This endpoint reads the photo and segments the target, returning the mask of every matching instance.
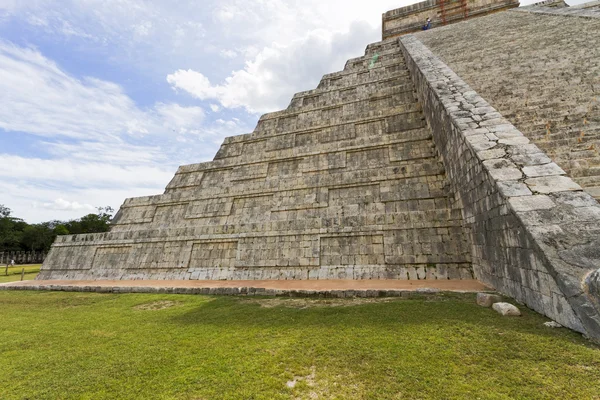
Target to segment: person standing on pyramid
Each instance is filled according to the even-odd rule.
[[[431,18],[428,17],[426,20],[426,24],[424,26],[423,24],[422,30],[429,30],[431,27]]]

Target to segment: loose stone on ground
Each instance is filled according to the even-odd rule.
[[[498,303],[494,303],[492,306],[493,310],[497,311],[499,313],[504,316],[521,316],[521,313],[517,307],[509,303],[500,302]]]
[[[479,293],[478,292],[476,301],[479,306],[488,307],[492,307],[493,303],[498,303],[502,301],[502,297],[498,295],[494,294],[486,293]]]

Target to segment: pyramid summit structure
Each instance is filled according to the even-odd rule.
[[[383,41],[367,46],[364,56],[347,61],[343,71],[325,75],[316,89],[294,95],[287,109],[262,116],[253,133],[227,138],[212,162],[181,166],[162,195],[125,200],[108,233],[57,237],[37,280],[477,280],[568,327],[600,340],[600,121],[600,1],[574,7],[554,0],[512,10],[518,3],[504,0],[464,1],[431,0],[383,14]],[[414,34],[417,22],[431,17],[433,29]]]

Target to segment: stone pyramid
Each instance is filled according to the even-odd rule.
[[[367,46],[365,56],[349,60],[342,71],[325,75],[316,89],[296,94],[287,109],[261,116],[254,133],[226,138],[213,161],[180,167],[163,195],[127,199],[116,216],[109,233],[59,237],[45,262],[39,279],[184,279],[218,280],[291,279],[473,279],[469,238],[465,231],[460,208],[447,182],[444,167],[438,155],[397,40],[387,40]]]

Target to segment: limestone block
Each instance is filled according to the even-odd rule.
[[[478,292],[476,301],[479,306],[488,307],[492,307],[493,304],[502,302],[502,297],[498,295],[487,293],[479,293]]]
[[[548,196],[542,195],[535,195],[533,196],[525,196],[510,198],[509,203],[513,208],[516,212],[550,209],[556,206],[555,202]]]
[[[217,198],[215,199],[207,199],[191,202],[186,211],[186,218],[201,218],[221,216],[226,216],[230,215],[233,204],[233,198]]]
[[[543,177],[526,179],[525,182],[529,187],[532,191],[546,194],[551,193],[582,190],[581,186],[580,186],[568,177],[560,176],[549,176],[547,177]]]
[[[506,150],[502,148],[496,148],[498,149],[484,150],[477,153],[478,157],[482,160],[494,159],[498,159],[504,157],[506,154]]]
[[[294,158],[296,159],[281,160],[276,162],[272,162],[268,164],[268,168],[267,175],[269,179],[274,177],[279,178],[283,176],[296,175],[301,174],[301,170],[302,158]]]
[[[565,173],[559,166],[554,163],[550,163],[546,164],[533,166],[527,166],[523,168],[523,171],[527,177],[536,177],[554,175],[564,175]]]
[[[198,172],[180,173],[178,172],[167,186],[167,190],[186,188],[200,185],[203,177],[203,172]]]
[[[228,144],[224,143],[220,148],[215,157],[215,160],[223,159],[227,158],[241,156],[243,148],[243,143],[234,143]]]
[[[503,182],[498,182],[498,186],[502,194],[507,197],[529,196],[533,194],[532,193],[528,186],[518,181],[501,181]]]
[[[511,304],[510,303],[498,302],[499,303],[494,303],[492,306],[493,310],[504,316],[521,316],[521,313],[518,308]]]
[[[122,207],[120,211],[120,215],[111,222],[116,225],[117,224],[123,225],[130,224],[149,223],[153,221],[157,207],[153,205],[148,206],[126,207]]]
[[[561,204],[567,205],[578,208],[581,207],[598,207],[598,203],[593,197],[588,194],[584,192],[560,192],[552,195],[552,197],[556,203]]]
[[[522,178],[522,172],[513,163],[508,160],[504,159],[491,159],[483,162],[483,165],[487,168],[493,179],[500,181],[516,180]]]

